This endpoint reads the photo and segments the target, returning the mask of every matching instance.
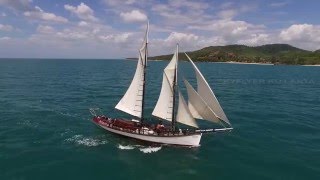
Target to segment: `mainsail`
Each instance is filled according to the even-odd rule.
[[[162,86],[158,101],[153,111],[152,115],[168,121],[174,121],[173,123],[174,125],[176,121],[194,127],[198,127],[198,126],[189,109],[182,95],[179,90],[179,99],[178,106],[177,115],[175,119],[173,119],[175,114],[174,110],[175,104],[175,89],[174,89],[177,82],[178,55],[178,47],[177,45],[177,49],[172,58],[172,59],[165,69],[164,68]]]
[[[147,52],[148,52],[147,48],[148,40],[149,24],[148,22],[144,40],[142,46],[139,50],[139,56],[135,74],[131,83],[127,91],[123,97],[116,106],[115,108],[122,111],[134,116],[141,118],[142,118],[144,96],[145,76],[145,70],[147,62]]]
[[[217,121],[220,120],[230,125],[231,125],[212,90],[202,74],[194,63],[189,56],[185,53],[185,54],[191,63],[194,69],[196,74],[197,84],[197,91],[195,91],[191,85],[186,81],[185,81],[187,88],[189,100],[188,104],[191,112],[194,116],[196,118],[203,119],[215,122],[219,122]]]
[[[172,121],[172,115],[174,112],[173,99],[174,101],[174,80],[176,75],[176,71],[178,60],[178,51],[176,51],[173,56],[170,62],[164,70],[163,73],[163,77],[162,86],[158,100],[156,105],[152,113],[152,115],[160,118],[165,120]]]

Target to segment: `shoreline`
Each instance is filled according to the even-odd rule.
[[[259,65],[277,65],[275,66],[280,65],[285,65],[292,66],[290,65],[295,66],[312,66],[310,67],[319,66],[320,68],[320,64],[312,65],[307,65],[291,64],[281,64],[265,63],[253,63],[241,62],[228,61],[224,62],[209,62],[212,63],[221,63],[236,64],[244,64]]]
[[[231,61],[221,62],[206,61],[202,61],[204,62],[211,63],[221,63],[236,64],[245,64],[260,65],[274,65],[276,64],[268,63],[254,63],[240,62]],[[147,60],[150,61],[169,61],[167,60]],[[196,61],[194,62],[198,62],[200,61]]]
[[[303,66],[320,66],[320,64],[315,64],[317,65],[300,65]]]
[[[244,64],[259,65],[274,65],[276,64],[268,63],[255,63],[241,62],[229,61],[225,61],[227,62],[212,62],[215,63],[222,63],[237,64]]]
[[[255,65],[270,65],[268,66],[273,65],[291,65],[296,66],[294,65],[299,66],[317,66],[317,67],[319,66],[320,68],[320,64],[312,65],[306,65],[290,64],[281,64],[265,63],[253,63],[255,62],[251,63],[245,62],[227,61],[223,62],[213,61],[202,61],[200,62],[215,63],[221,63],[236,64],[240,64]],[[162,61],[169,61],[167,60],[155,60],[151,59],[147,61],[157,61],[155,62]],[[124,60],[136,60],[138,59],[129,58],[131,59],[127,58]],[[198,62],[200,61],[196,61],[194,62]]]

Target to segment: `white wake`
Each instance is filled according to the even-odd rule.
[[[161,150],[162,147],[161,146],[159,147],[146,146],[138,145],[124,145],[118,144],[117,148],[121,150],[129,150],[140,149],[138,150],[144,153],[154,153],[160,150]]]

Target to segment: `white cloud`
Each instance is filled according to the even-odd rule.
[[[139,41],[140,36],[132,38],[135,34],[134,32],[117,32],[107,26],[104,26],[100,24],[96,24],[93,27],[89,22],[89,26],[84,27],[80,27],[76,24],[62,30],[54,29],[52,30],[53,27],[49,27],[44,25],[38,26],[38,32],[29,37],[27,41],[18,41],[11,47],[27,47],[17,56],[28,56],[39,57],[43,56],[47,57],[76,58],[80,57],[83,58],[98,58],[127,57],[131,57],[137,53],[137,50],[140,44]],[[4,52],[4,56],[8,51],[7,45],[6,50],[0,48],[0,53]],[[136,42],[134,43],[128,43],[130,42]],[[46,33],[48,31],[51,33]]]
[[[125,3],[126,4],[133,4],[137,1],[135,0],[126,0]]]
[[[14,10],[17,11],[23,11],[32,10],[31,4],[32,0],[0,0],[0,6],[9,7],[9,8]]]
[[[202,37],[198,40],[200,45],[203,47],[213,45],[239,44],[252,45],[260,45],[273,42],[276,38],[271,38],[272,36],[268,32],[266,28],[262,25],[251,24],[245,21],[238,21],[227,18],[225,19],[222,19],[211,21],[198,25],[188,26],[187,29],[192,30],[199,30],[210,33]]]
[[[155,14],[164,20],[162,21],[163,25],[175,26],[185,26],[190,24],[194,24],[207,21],[211,18],[212,18],[211,15],[205,13],[206,6],[201,6],[201,3],[195,2],[194,3],[198,5],[192,6],[191,7],[189,3],[184,4],[179,1],[180,2],[169,1],[169,3],[167,4],[155,4],[151,6],[151,10],[153,14]]]
[[[97,40],[101,40],[97,37],[103,34],[101,33],[109,33],[112,29],[111,30],[109,26],[107,26],[100,24],[93,24],[83,21],[81,21],[77,24],[70,24],[63,29],[61,30],[55,29],[54,27],[46,25],[39,25],[37,28],[37,33],[33,34],[30,39],[33,41],[31,42],[36,42],[51,41],[53,40],[58,43],[62,43],[61,44],[62,47],[64,43],[75,42],[86,42],[97,43]]]
[[[129,5],[133,4],[137,2],[136,0],[104,0],[105,3],[112,6],[117,6],[123,4]]]
[[[274,43],[273,37],[272,39],[268,34],[252,34],[248,37],[245,38],[247,39],[242,39],[238,41],[237,40],[237,44],[242,44],[252,46],[262,45],[270,43]]]
[[[305,49],[309,49],[313,50],[318,49],[320,48],[320,27],[319,25],[305,24],[294,24],[289,27],[289,28],[282,30],[279,36],[282,41],[285,42],[292,44]]]
[[[318,41],[320,44],[320,26],[317,26],[309,24],[295,24],[293,25],[292,25],[288,28],[282,31],[281,30],[280,36],[283,40],[288,41]]]
[[[25,16],[34,20],[40,20],[50,22],[61,23],[65,23],[69,21],[65,18],[61,16],[56,15],[53,13],[46,12],[41,9],[40,7],[36,6],[34,7],[31,5],[33,1],[31,0],[0,0],[0,6],[3,6],[7,8],[12,9],[17,12],[20,12]],[[6,16],[6,14],[2,12],[2,16]]]
[[[281,2],[275,2],[270,4],[271,7],[273,7],[277,8],[285,6],[289,4],[289,2],[288,1],[285,1]]]
[[[129,22],[143,22],[147,20],[147,16],[143,13],[138,10],[133,10],[130,12],[122,12],[121,11],[120,16],[124,21]]]
[[[222,9],[226,9],[231,8],[234,4],[234,2],[226,2],[220,5],[221,10]]]
[[[11,39],[11,38],[6,36],[4,37],[0,37],[1,42],[2,41],[6,41]]]
[[[229,9],[227,10],[223,10],[219,12],[218,11],[218,16],[223,19],[231,19],[235,16],[237,15],[237,11],[233,9]]]
[[[248,23],[244,21],[236,21],[228,19],[222,19],[220,20],[210,21],[205,23],[205,24],[200,25],[188,26],[188,29],[202,30],[207,31],[213,31],[222,35],[227,36],[239,36],[248,33],[252,32],[259,31],[264,28],[262,25],[255,25]]]
[[[133,33],[124,33],[122,34],[113,34],[105,36],[102,35],[98,37],[100,38],[100,39],[104,41],[111,42],[119,43],[123,43],[127,42],[129,38],[132,34]]]
[[[164,41],[166,42],[173,43],[190,42],[198,40],[199,37],[197,35],[184,33],[174,32],[172,32]]]
[[[94,11],[88,6],[84,3],[81,2],[80,5],[76,6],[72,6],[67,4],[63,7],[68,11],[69,11],[74,14],[79,18],[83,20],[92,21],[98,21],[98,17],[97,19],[94,15]]]
[[[124,11],[130,11],[134,9],[141,8],[145,9],[145,8],[149,7],[155,3],[157,2],[154,0],[101,0],[106,6],[108,10],[108,11],[112,11],[117,14]]]
[[[78,24],[78,26],[83,27],[85,27],[90,26],[88,25],[90,24],[85,21],[80,21]]]
[[[73,30],[69,29],[66,29],[61,32],[57,32],[56,34],[56,37],[66,40],[85,40],[91,37],[91,33],[88,31]]]
[[[0,31],[12,31],[14,28],[10,25],[0,24]]]
[[[201,10],[206,9],[210,6],[209,5],[208,3],[192,1],[188,0],[172,0],[174,1],[169,1],[169,5],[176,8],[186,7],[187,8],[190,10]]]
[[[37,28],[37,32],[44,34],[51,34],[55,32],[55,29],[53,27],[44,25],[39,25]]]
[[[22,14],[25,14],[23,15],[34,20],[40,20],[49,22],[62,23],[67,23],[68,21],[67,19],[61,16],[58,16],[52,13],[44,12],[40,7],[36,6],[35,6],[34,10],[30,11],[26,11]]]
[[[2,12],[0,15],[2,17],[6,17],[7,16],[6,13]]]
[[[245,13],[252,12],[256,10],[257,10],[258,6],[257,2],[252,2],[254,3],[250,3],[244,4],[239,7],[236,8],[239,9],[239,13]]]
[[[223,10],[218,11],[217,15],[218,15],[219,18],[226,19],[231,19],[238,15],[239,14],[247,13],[253,11],[257,9],[257,5],[254,3],[248,4],[244,4],[236,6],[234,3],[225,3],[220,6],[220,8]]]
[[[209,46],[215,46],[219,45],[219,46],[228,44],[227,43],[227,41],[221,36],[215,36],[213,37],[203,37],[199,40],[198,41],[198,49],[201,48]]]
[[[163,39],[151,39],[150,41],[151,43],[150,44],[152,51],[150,49],[150,53],[153,55],[168,54],[173,52],[177,43],[179,43],[181,51],[185,51],[197,49],[198,47],[198,39],[199,41],[200,37],[194,34],[190,33],[173,32],[169,34],[167,38]]]
[[[166,1],[146,0],[101,0],[107,5],[101,9],[93,9],[84,3],[71,4],[66,3],[62,8],[65,12],[56,11],[59,5],[52,7],[55,9],[42,9],[36,6],[39,1],[23,0],[0,0],[0,6],[5,10],[11,10],[15,12],[4,14],[16,18],[26,17],[37,21],[28,25],[21,23],[23,28],[21,32],[36,29],[31,36],[25,38],[21,34],[16,37],[0,37],[0,40],[8,40],[6,45],[11,43],[11,56],[15,56],[14,50],[17,46],[25,51],[24,55],[31,56],[35,54],[54,57],[123,57],[132,57],[136,54],[141,42],[145,28],[145,23],[142,23],[136,28],[122,22],[144,22],[150,14],[150,30],[151,34],[150,41],[150,55],[173,53],[176,43],[180,43],[181,51],[194,50],[209,46],[233,44],[258,45],[269,43],[288,43],[305,49],[320,49],[320,26],[310,24],[296,24],[279,30],[266,27],[262,24],[250,23],[243,14],[257,10],[257,2],[246,3],[230,1],[219,3],[215,1],[170,0]],[[112,22],[120,22],[116,27],[109,27],[96,17],[98,11],[105,10],[105,16]],[[65,23],[69,20],[61,16],[66,13],[78,20],[70,23],[56,25],[48,22]],[[0,24],[0,31],[15,31],[18,35],[18,29],[9,25]],[[2,44],[0,48],[0,54],[7,55],[10,49]],[[268,3],[269,7],[276,7],[285,6],[284,2],[278,2],[274,3]],[[130,28],[138,30],[140,32],[130,31]],[[260,23],[267,23],[265,20]],[[291,1],[281,0],[292,3]],[[0,20],[2,15],[0,11]]]

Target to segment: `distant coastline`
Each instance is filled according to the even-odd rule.
[[[293,65],[291,64],[276,64],[268,62],[264,63],[260,62],[259,63],[251,62],[244,62],[228,61],[220,61],[222,62],[216,61],[200,61],[203,62],[217,63],[221,63],[236,64],[252,65]],[[300,65],[303,66],[319,66],[320,68],[320,64],[315,64],[311,65]],[[161,60],[151,59],[148,61],[170,61],[168,60]],[[126,58],[126,60],[138,60],[138,58]],[[295,64],[298,65],[300,64]]]
[[[286,44],[269,44],[265,45],[252,47],[243,45],[212,46],[203,48],[199,50],[187,52],[187,53],[194,61],[203,62],[210,62],[242,64],[250,64],[273,65],[309,65],[320,66],[320,50],[312,51],[305,50]],[[150,60],[168,60],[172,58],[172,54],[167,54],[169,55],[164,55],[149,57]],[[187,59],[184,53],[179,53],[179,57],[183,60],[187,60]]]
[[[304,66],[319,66],[320,68],[320,64],[315,64],[317,65],[301,65]]]
[[[245,64],[260,65],[274,65],[276,64],[270,63],[253,63],[249,62],[251,63],[247,62],[239,62],[231,61],[228,61],[224,62],[212,62],[215,63],[222,63],[237,64]]]

